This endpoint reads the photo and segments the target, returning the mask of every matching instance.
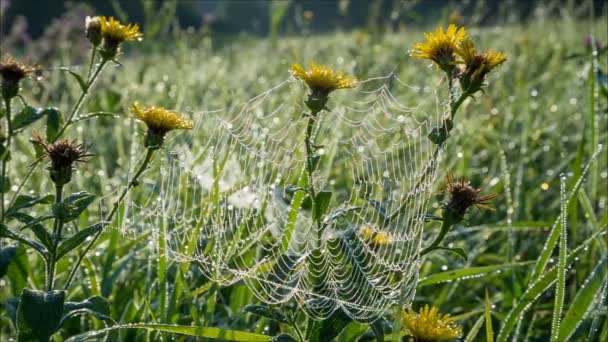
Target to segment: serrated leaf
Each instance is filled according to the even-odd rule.
[[[87,85],[82,76],[66,67],[61,67],[60,70],[68,72],[71,75],[76,79],[79,84],[80,87],[83,92],[87,90]]]
[[[72,250],[76,248],[81,244],[86,241],[87,238],[93,235],[102,230],[106,223],[100,222],[79,231],[61,243],[57,249],[56,258],[58,260],[60,259]]]
[[[19,341],[47,342],[60,326],[60,322],[63,315],[64,302],[66,293],[65,291],[41,291],[24,289],[21,296],[17,312],[17,328]]]
[[[316,194],[314,203],[315,207],[313,211],[313,219],[316,221],[321,219],[329,207],[330,201],[332,196],[332,192],[328,191],[321,191]]]

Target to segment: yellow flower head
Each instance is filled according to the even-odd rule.
[[[376,230],[371,227],[364,225],[359,230],[360,235],[364,241],[370,244],[374,247],[379,247],[387,245],[391,242],[391,238],[386,234],[382,232]]]
[[[191,130],[195,124],[183,115],[174,112],[161,107],[145,107],[141,106],[137,103],[133,103],[129,108],[132,117],[145,123],[148,128],[148,132],[146,136],[145,145],[147,147],[160,147],[163,143],[165,134],[170,131],[178,129],[183,130]]]
[[[125,41],[129,41],[138,40],[143,38],[143,34],[139,30],[139,26],[136,24],[131,24],[123,25],[117,20],[113,17],[106,18],[108,17],[101,16],[100,18],[102,35],[104,39],[113,41],[119,44]]]
[[[133,118],[143,121],[150,129],[161,132],[166,132],[177,129],[186,130],[192,129],[194,125],[192,121],[183,115],[174,112],[161,107],[144,107],[134,102],[129,108]]]
[[[443,70],[447,72],[451,71],[455,66],[455,53],[462,41],[466,39],[467,33],[464,27],[459,28],[452,23],[444,33],[443,27],[438,29],[435,32],[425,33],[426,42],[419,42],[414,45],[410,55],[413,57],[430,60],[434,62]]]
[[[462,59],[465,66],[464,71],[460,78],[463,90],[473,92],[478,90],[484,82],[486,75],[498,66],[507,60],[507,56],[502,53],[489,50],[483,53],[477,53],[473,43],[470,39],[465,39],[456,52]]]
[[[402,322],[408,329],[411,335],[419,342],[432,342],[453,339],[462,336],[462,327],[456,324],[449,314],[441,315],[436,307],[430,307],[426,305],[417,313],[410,308],[402,312]]]
[[[19,62],[11,56],[7,54],[0,61],[0,75],[3,81],[8,82],[18,82],[24,78],[28,77],[30,74],[39,69],[39,66],[32,66],[23,64]]]
[[[318,95],[327,96],[332,91],[339,89],[350,88],[355,88],[357,80],[353,77],[346,75],[342,72],[334,72],[333,69],[323,65],[318,65],[311,61],[310,64],[310,70],[306,70],[298,64],[292,64],[290,71],[292,75],[307,83],[313,93],[318,93]]]
[[[101,35],[103,38],[104,45],[101,51],[104,58],[111,59],[115,57],[118,52],[119,45],[123,42],[127,41],[140,40],[143,38],[143,34],[139,30],[139,26],[136,24],[132,24],[122,25],[119,21],[112,17],[106,18],[108,17],[101,16],[99,18],[101,26]]]

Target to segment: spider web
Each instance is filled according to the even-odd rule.
[[[435,147],[428,141],[427,134],[440,120],[440,106],[435,95],[424,94],[415,107],[402,106],[402,99],[413,93],[422,94],[422,89],[409,86],[392,74],[360,82],[358,89],[332,92],[328,112],[324,111],[315,126],[314,141],[319,162],[313,177],[314,189],[333,192],[329,208],[320,228],[312,219],[311,199],[297,187],[304,179],[305,151],[303,142],[308,116],[304,115],[303,100],[308,91],[302,83],[291,78],[244,103],[201,114],[189,139],[180,137],[168,143],[173,149],[161,153],[154,176],[161,180],[139,192],[137,203],[129,200],[121,229],[127,235],[150,231],[158,239],[160,226],[166,230],[167,255],[174,261],[195,263],[209,280],[226,287],[242,280],[262,302],[278,304],[294,299],[306,314],[315,319],[323,319],[340,309],[357,321],[372,321],[403,296],[408,303],[414,296],[420,262],[417,255],[420,250],[425,212],[436,175],[436,169],[430,164]]]

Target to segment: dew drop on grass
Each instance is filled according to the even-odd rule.
[[[443,265],[441,268],[442,271],[444,271],[448,270],[448,266],[447,265]]]

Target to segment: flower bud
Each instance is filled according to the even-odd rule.
[[[74,164],[78,162],[85,162],[84,158],[92,156],[87,153],[90,145],[78,144],[75,141],[61,140],[54,143],[50,143],[37,134],[34,138],[36,142],[41,146],[44,152],[43,157],[47,157],[51,162],[48,168],[51,180],[58,186],[62,186],[70,182],[74,168]]]
[[[93,46],[97,46],[101,43],[102,37],[101,19],[98,16],[92,17],[87,16],[85,22],[85,30],[86,36],[93,45]]]

